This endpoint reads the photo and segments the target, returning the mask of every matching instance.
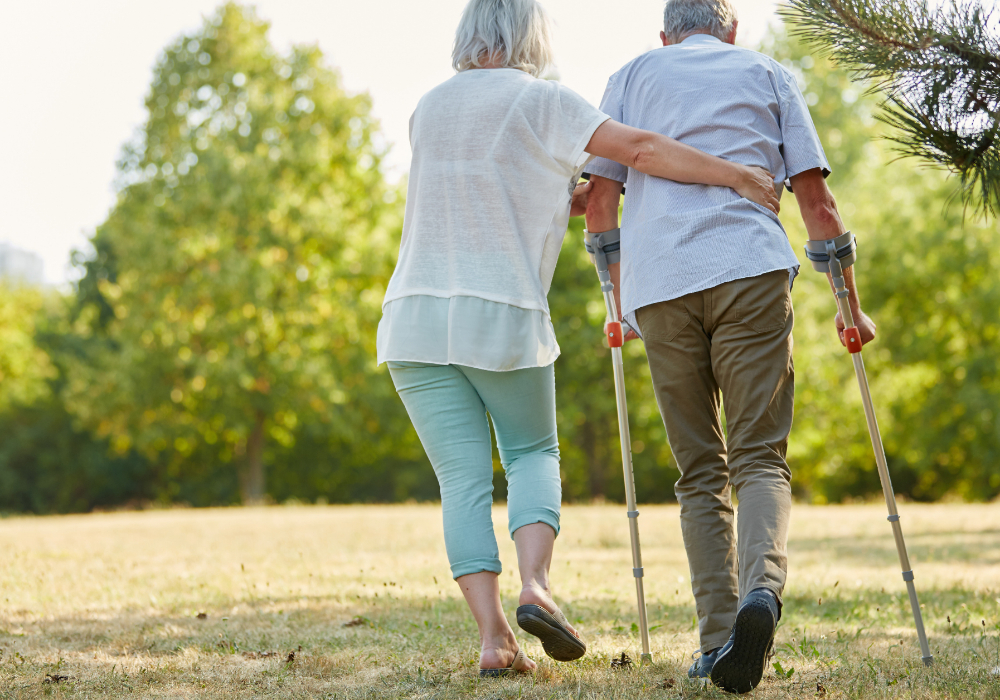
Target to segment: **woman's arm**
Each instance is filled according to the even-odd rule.
[[[609,119],[596,130],[585,150],[590,154],[612,160],[650,175],[685,183],[694,183],[730,187],[742,196],[770,209],[777,214],[781,207],[774,189],[773,175],[762,168],[748,166],[724,160],[660,134],[631,127]]]

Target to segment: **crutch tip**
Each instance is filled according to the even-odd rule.
[[[932,655],[930,656],[926,656],[922,657],[922,660],[925,666],[929,667],[933,665],[933,657]]]
[[[640,654],[640,665],[652,665],[653,662],[651,654]]]

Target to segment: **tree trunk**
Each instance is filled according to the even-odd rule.
[[[265,476],[263,460],[263,452],[265,440],[265,414],[257,410],[253,429],[247,440],[244,466],[241,471],[240,480],[242,501],[244,505],[263,505],[266,492],[265,487]]]

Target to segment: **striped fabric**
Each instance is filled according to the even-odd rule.
[[[766,167],[781,184],[793,175],[819,167],[828,175],[829,166],[803,97],[793,76],[776,61],[759,53],[724,43],[708,35],[693,35],[677,45],[655,49],[635,59],[610,78],[600,110],[624,124],[665,134],[709,153],[741,163]],[[786,268],[794,279],[799,264],[778,218],[765,208],[744,199],[728,188],[678,183],[648,176],[606,159],[594,159],[585,169],[588,173],[627,183],[622,224],[622,306],[626,319],[634,328],[636,309],[736,280]]]

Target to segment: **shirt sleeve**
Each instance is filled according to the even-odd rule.
[[[778,83],[781,113],[780,122],[782,141],[782,152],[787,178],[812,169],[820,168],[825,178],[831,171],[822,145],[804,98],[793,76],[781,67]]]
[[[620,73],[616,73],[609,80],[600,107],[601,111],[616,121],[623,122],[623,108],[624,94],[619,79]],[[614,161],[604,158],[594,158],[585,168],[585,174],[599,176],[623,183],[627,182],[628,168]]]
[[[594,133],[609,117],[572,90],[558,83],[552,83],[553,90],[550,94],[550,115],[546,137],[549,154],[570,174],[578,173],[591,157],[584,151]]]

